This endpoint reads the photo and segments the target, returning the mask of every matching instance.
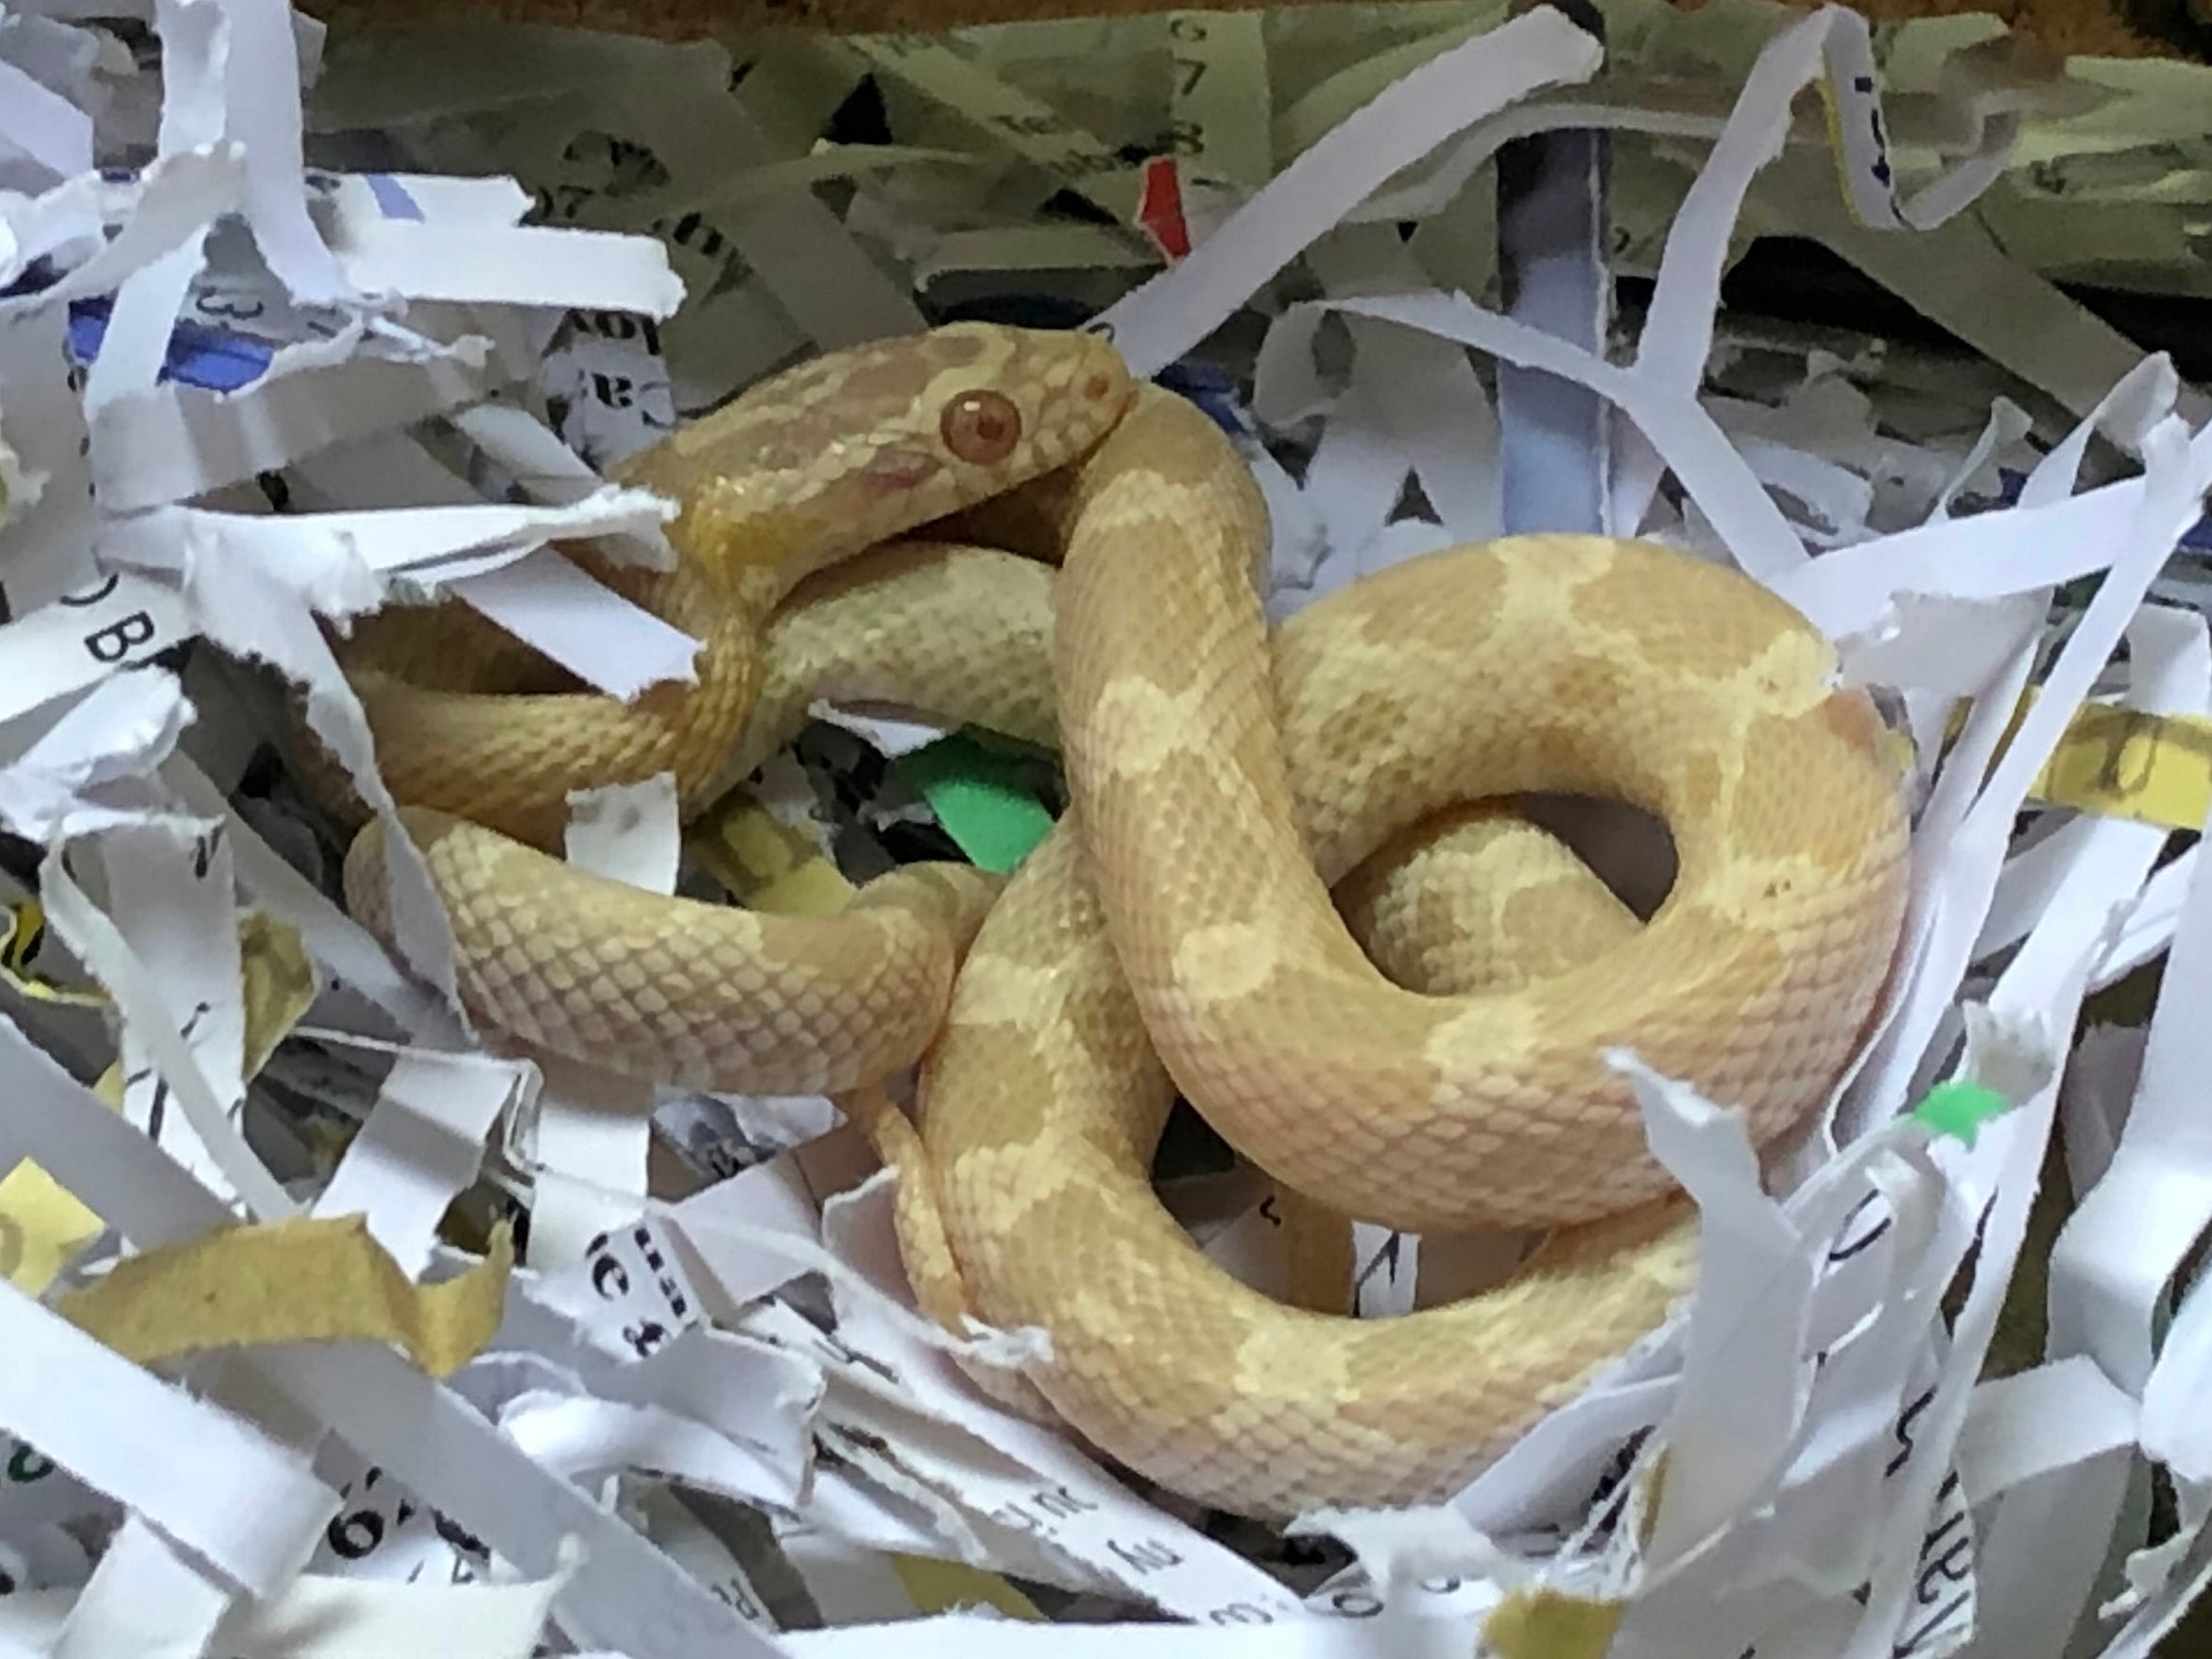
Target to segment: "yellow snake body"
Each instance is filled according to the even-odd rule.
[[[1888,964],[1904,866],[1904,822],[1869,700],[1837,689],[1834,651],[1783,604],[1740,575],[1645,544],[1558,538],[1497,544],[1474,556],[1420,562],[1362,584],[1316,648],[1310,629],[1287,629],[1273,665],[1248,569],[1260,509],[1234,453],[1189,404],[1152,393],[1091,461],[1099,487],[1079,511],[1062,576],[1057,676],[1070,779],[1123,966],[1169,1071],[1223,1137],[1286,1183],[1368,1220],[1418,1230],[1552,1224],[1607,1215],[1662,1191],[1627,1086],[1604,1062],[1618,1045],[1744,1109],[1758,1142],[1800,1117],[1843,1065],[1863,1012]],[[1365,957],[1333,906],[1328,887],[1395,833],[1455,801],[1538,791],[1618,795],[1672,827],[1679,869],[1669,901],[1639,936],[1576,971],[1501,996],[1434,999],[1391,984]],[[1294,705],[1305,681],[1326,687],[1328,714],[1301,721]]]
[[[614,481],[664,493],[680,506],[668,537],[681,556],[665,573],[581,560],[610,587],[701,640],[694,683],[656,686],[631,703],[574,690],[492,695],[478,663],[451,661],[455,641],[406,610],[374,616],[345,661],[376,737],[379,768],[395,800],[459,815],[545,849],[560,847],[571,791],[672,775],[686,812],[702,808],[755,707],[761,685],[760,636],[779,604],[800,580],[874,545],[1046,474],[1090,449],[1124,410],[1133,388],[1118,354],[1090,336],[955,324],[909,340],[870,343],[797,366],[611,470]]]
[[[811,579],[772,626],[747,608],[746,709],[701,779],[724,778],[780,741],[843,649],[849,694],[902,695],[940,712],[1018,727],[1059,721],[1074,807],[1000,893],[902,871],[828,923],[716,912],[591,881],[452,815],[407,815],[455,922],[478,1015],[522,1037],[623,1068],[734,1089],[838,1088],[898,1170],[900,1240],[918,1300],[937,1319],[1044,1328],[1051,1357],[978,1381],[1175,1491],[1253,1514],[1441,1498],[1661,1319],[1691,1282],[1695,1223],[1645,1148],[1631,1095],[1605,1057],[1618,1045],[1742,1111],[1761,1145],[1821,1103],[1848,1060],[1879,994],[1901,918],[1908,850],[1900,781],[1867,697],[1839,684],[1833,650],[1800,617],[1743,577],[1656,547],[1585,538],[1530,538],[1415,559],[1317,603],[1269,638],[1255,586],[1267,529],[1252,479],[1217,427],[1167,393],[1140,387],[1017,499],[1066,554],[1057,580],[968,547],[917,543]],[[1177,1091],[1302,1204],[1418,1230],[1552,1228],[1539,1255],[1498,1290],[1395,1320],[1363,1322],[1270,1302],[1209,1263],[1151,1190],[1152,1152]],[[1670,826],[1679,870],[1667,899],[1641,927],[1555,844],[1495,803],[1535,790],[1624,797]],[[686,502],[677,547],[711,560],[708,501],[767,503],[698,443],[685,471],[655,472]],[[365,915],[380,915],[373,829],[349,859],[349,897]],[[921,1058],[915,1120],[867,1086]],[[965,947],[956,983],[903,972],[909,948],[945,966]],[[502,699],[451,693],[489,742]],[[1012,658],[984,650],[982,619],[1011,616]],[[563,780],[611,780],[603,756],[564,759]],[[834,407],[835,356],[799,382]],[[407,740],[435,752],[441,728],[421,717]],[[876,892],[919,880],[934,892],[885,901]],[[1025,410],[1055,411],[1011,382],[1001,388]],[[465,781],[437,804],[472,817]]]
[[[672,774],[686,816],[711,801],[760,714],[786,720],[802,709],[768,677],[759,641],[780,601],[805,579],[877,543],[1048,474],[1090,448],[1124,411],[1133,388],[1118,354],[1089,336],[954,325],[911,340],[866,344],[788,370],[615,470],[620,481],[667,493],[680,507],[668,538],[680,556],[667,573],[593,566],[600,578],[702,640],[693,683],[654,688],[630,704],[578,691],[495,693],[497,674],[529,656],[503,650],[459,607],[380,613],[339,649],[374,733],[379,765],[454,925],[458,990],[472,1016],[527,1043],[592,1064],[695,1087],[766,1093],[843,1091],[913,1063],[938,1025],[958,956],[994,885],[962,866],[915,866],[876,882],[848,916],[787,918],[644,896],[543,856],[561,844],[572,791]],[[348,903],[371,927],[387,928],[379,823],[369,822],[348,855]],[[339,815],[359,824],[366,813],[330,758],[308,749],[301,770]]]

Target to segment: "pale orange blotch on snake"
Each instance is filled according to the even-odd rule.
[[[1846,1062],[1883,982],[1902,907],[1907,844],[1900,784],[1865,696],[1837,684],[1833,652],[1799,617],[1744,578],[1647,545],[1551,537],[1430,556],[1354,585],[1267,637],[1253,582],[1266,530],[1252,480],[1216,427],[1184,402],[1145,387],[1039,496],[1067,548],[1054,621],[1056,700],[1075,808],[984,915],[921,1076],[919,1130],[864,1092],[854,1103],[900,1174],[900,1235],[918,1296],[938,1317],[1045,1326],[1054,1350],[1018,1390],[1132,1468],[1192,1496],[1254,1514],[1442,1497],[1661,1317],[1689,1286],[1694,1234],[1645,1149],[1630,1092],[1603,1058],[1618,1043],[1744,1114],[1762,1145],[1819,1103]],[[1451,907],[1387,894],[1406,833],[1455,803],[1531,790],[1620,795],[1668,822],[1679,859],[1674,889],[1644,928],[1579,899],[1591,934],[1526,973],[1500,949],[1460,972],[1392,936],[1390,979],[1360,949],[1330,892],[1367,925]],[[1496,1225],[1561,1229],[1511,1284],[1467,1303],[1383,1323],[1331,1319],[1266,1303],[1205,1262],[1149,1191],[1150,1149],[1177,1086],[1237,1148],[1294,1189],[1352,1215],[1432,1231]],[[584,1049],[607,1064],[607,1030],[678,1000],[711,1026],[712,973],[609,997],[589,929],[562,934],[550,956],[516,957],[515,894],[575,881],[548,861],[436,854],[485,834],[425,819],[441,892],[505,921],[462,945],[499,959],[509,988],[492,1017],[558,1045],[557,1023],[599,1020]],[[657,475],[687,503],[678,547],[754,545],[740,505],[775,510],[752,482],[714,480],[733,455],[694,440],[690,467]],[[813,1019],[843,963],[812,961],[803,1002],[757,975],[720,1016],[814,1052]],[[1522,893],[1565,877],[1536,855],[1466,856],[1493,828],[1463,830],[1429,871],[1513,869]],[[972,397],[952,416],[938,385],[929,420],[989,451],[1004,410]],[[753,584],[733,679],[754,695],[763,588]],[[804,958],[811,946],[733,917],[734,949]],[[655,965],[684,949],[680,927],[600,921],[649,934]],[[799,387],[833,425],[835,358]],[[733,738],[686,771],[699,789],[727,773]],[[709,1086],[759,1089],[750,1049]],[[498,699],[477,699],[471,730],[496,748]],[[564,779],[610,781],[606,756],[568,760]],[[983,387],[1020,403],[1032,394],[1013,380]],[[666,904],[617,892],[607,906]],[[975,911],[945,904],[956,933]]]
[[[1126,408],[1133,388],[1118,354],[1090,336],[955,325],[912,340],[865,344],[788,370],[614,470],[616,480],[667,493],[681,509],[668,532],[679,558],[669,573],[615,569],[577,553],[603,581],[702,639],[694,682],[656,687],[630,704],[585,692],[535,690],[539,663],[457,607],[382,613],[336,650],[368,712],[381,770],[454,926],[459,993],[472,1017],[530,1044],[606,1068],[698,1087],[780,1094],[845,1090],[911,1065],[938,1026],[958,956],[997,883],[961,865],[910,867],[875,881],[849,914],[831,918],[780,917],[662,899],[570,869],[540,850],[560,847],[569,791],[672,775],[686,816],[712,802],[759,708],[764,676],[759,639],[781,599],[805,579],[875,544],[1053,471],[1094,444]],[[386,929],[382,824],[369,822],[347,857],[348,904],[372,928]],[[332,761],[308,744],[300,769],[340,818],[358,825],[366,814]],[[512,672],[531,690],[508,692],[498,676]]]

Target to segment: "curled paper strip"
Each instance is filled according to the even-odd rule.
[[[213,1349],[300,1343],[369,1342],[396,1344],[432,1377],[445,1377],[484,1350],[499,1327],[514,1250],[506,1227],[495,1230],[486,1259],[453,1278],[428,1286],[411,1283],[370,1234],[365,1216],[347,1215],[218,1229],[125,1259],[96,1282],[59,1298],[54,1308],[73,1324],[125,1357],[145,1364]]]

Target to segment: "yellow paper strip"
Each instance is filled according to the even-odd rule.
[[[27,1294],[37,1296],[76,1255],[100,1234],[101,1220],[36,1164],[26,1161],[0,1178],[0,1275]],[[246,912],[239,919],[245,1016],[244,1075],[250,1080],[305,1015],[318,991],[315,966],[297,931],[258,912]],[[25,935],[43,932],[43,914],[32,900],[14,913],[12,935],[0,951],[0,968],[27,990]],[[96,1081],[94,1092],[112,1108],[120,1105],[124,1082],[120,1066],[112,1066]],[[105,993],[59,992],[54,1000],[104,1004]]]
[[[1483,1621],[1482,1649],[1500,1659],[1606,1659],[1626,1610],[1631,1575],[1627,1569],[1624,1548],[1631,1539],[1636,1555],[1648,1548],[1665,1494],[1671,1452],[1662,1450],[1636,1476],[1625,1494],[1605,1585],[1616,1593],[1577,1597],[1544,1585],[1511,1590]]]
[[[493,1233],[487,1259],[454,1279],[428,1287],[414,1285],[368,1230],[365,1217],[352,1215],[231,1227],[125,1259],[101,1280],[57,1301],[55,1310],[102,1343],[141,1365],[208,1349],[283,1343],[361,1341],[396,1343],[432,1377],[444,1377],[484,1349],[499,1327],[513,1257],[511,1236],[504,1224]]]
[[[1004,1579],[958,1562],[891,1553],[887,1559],[921,1615],[926,1616],[986,1604],[1008,1618],[1027,1622],[1044,1622],[1042,1615],[1033,1602]]]
[[[0,905],[0,917],[6,920],[0,931],[0,975],[26,998],[74,1006],[96,1008],[108,1006],[108,995],[96,986],[79,988],[64,986],[39,970],[34,964],[46,937],[43,907],[35,899],[25,899],[13,905]]]
[[[257,1075],[276,1048],[289,1035],[313,1004],[318,990],[317,970],[299,931],[260,912],[248,910],[239,919],[244,1015],[243,1073],[249,1080]]]
[[[2212,718],[2190,715],[2157,715],[2106,704],[2092,704],[2080,710],[2031,790],[2036,797],[2056,805],[2180,830],[2198,830],[2212,810]]]
[[[1512,1591],[1486,1619],[1483,1629],[1483,1647],[1502,1659],[1603,1659],[1624,1614],[1624,1604],[1615,1601],[1586,1601],[1546,1589]]]
[[[101,1220],[35,1162],[25,1160],[0,1180],[0,1273],[13,1287],[33,1297],[41,1293],[68,1262],[101,1232]]]
[[[2197,830],[2212,812],[2212,715],[2155,715],[2105,702],[2080,707],[2028,792],[2033,801],[2177,830]],[[1998,747],[1998,756],[2012,743],[2038,693],[2032,688],[2023,695]],[[1963,705],[1951,719],[1946,741],[1955,740],[1964,725]]]

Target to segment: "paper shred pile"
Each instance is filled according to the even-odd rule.
[[[2029,52],[1973,19],[1870,30],[1854,12],[1616,0],[1603,48],[1554,12],[1488,4],[1223,12],[726,47],[475,25],[386,40],[242,0],[32,1],[0,20],[0,1653],[130,1656],[954,1654],[1927,1656],[2147,1655],[2212,1580],[2211,1299],[2186,1272],[2212,1208],[2201,1100],[2212,913],[2195,837],[2212,808],[2212,408],[2202,334],[2154,356],[2075,299],[2202,300],[2212,237],[2212,70]],[[1259,1528],[1148,1491],[972,1389],[906,1294],[883,1174],[828,1102],[687,1095],[477,1044],[435,988],[443,918],[419,915],[403,963],[334,902],[339,846],[291,772],[293,709],[377,792],[365,724],[320,630],[426,589],[448,590],[614,696],[683,671],[692,641],[586,577],[553,543],[591,536],[654,558],[669,505],[599,471],[788,362],[963,315],[1094,328],[1234,432],[1274,509],[1274,615],[1398,559],[1581,503],[1608,524],[1740,564],[1826,628],[1916,751],[1915,912],[1887,1020],[1833,1113],[1759,1188],[1730,1118],[1661,1077],[1639,1085],[1653,1142],[1702,1206],[1706,1269],[1693,1308],[1444,1507]],[[572,855],[639,884],[818,912],[908,859],[1017,863],[1059,806],[1051,759],[883,710],[820,707],[808,735],[680,839],[668,789],[606,790],[584,803]],[[1603,238],[1500,278],[1499,155],[1547,131],[1605,131]],[[1218,1149],[1191,1137],[1163,1154],[1163,1193],[1225,1268],[1279,1284],[1275,1231]],[[1856,271],[1921,330],[1889,339],[1853,316],[1722,307],[1780,238]],[[1356,1231],[1357,1311],[1379,1318],[1458,1294],[1497,1269],[1472,1243]],[[1626,300],[1603,339],[1569,340],[1527,319],[1610,272]],[[1586,388],[1590,443],[1535,444],[1530,370]]]
[[[467,16],[552,26],[585,27],[667,39],[730,38],[761,28],[802,27],[846,33],[938,33],[960,26],[1128,15],[1160,9],[1153,0],[469,0]],[[2057,53],[2212,60],[2212,12],[2202,0],[1847,0],[1854,9],[1875,22],[1892,24],[1920,20],[1956,20],[1982,32],[2001,28]],[[314,0],[312,14],[342,27],[387,29],[450,22],[455,14],[452,0]],[[1671,0],[1684,11],[1715,5],[1733,9],[1740,0]],[[1292,4],[1346,9],[1344,0],[1291,0]],[[1810,9],[1818,0],[1786,0],[1800,9]]]

